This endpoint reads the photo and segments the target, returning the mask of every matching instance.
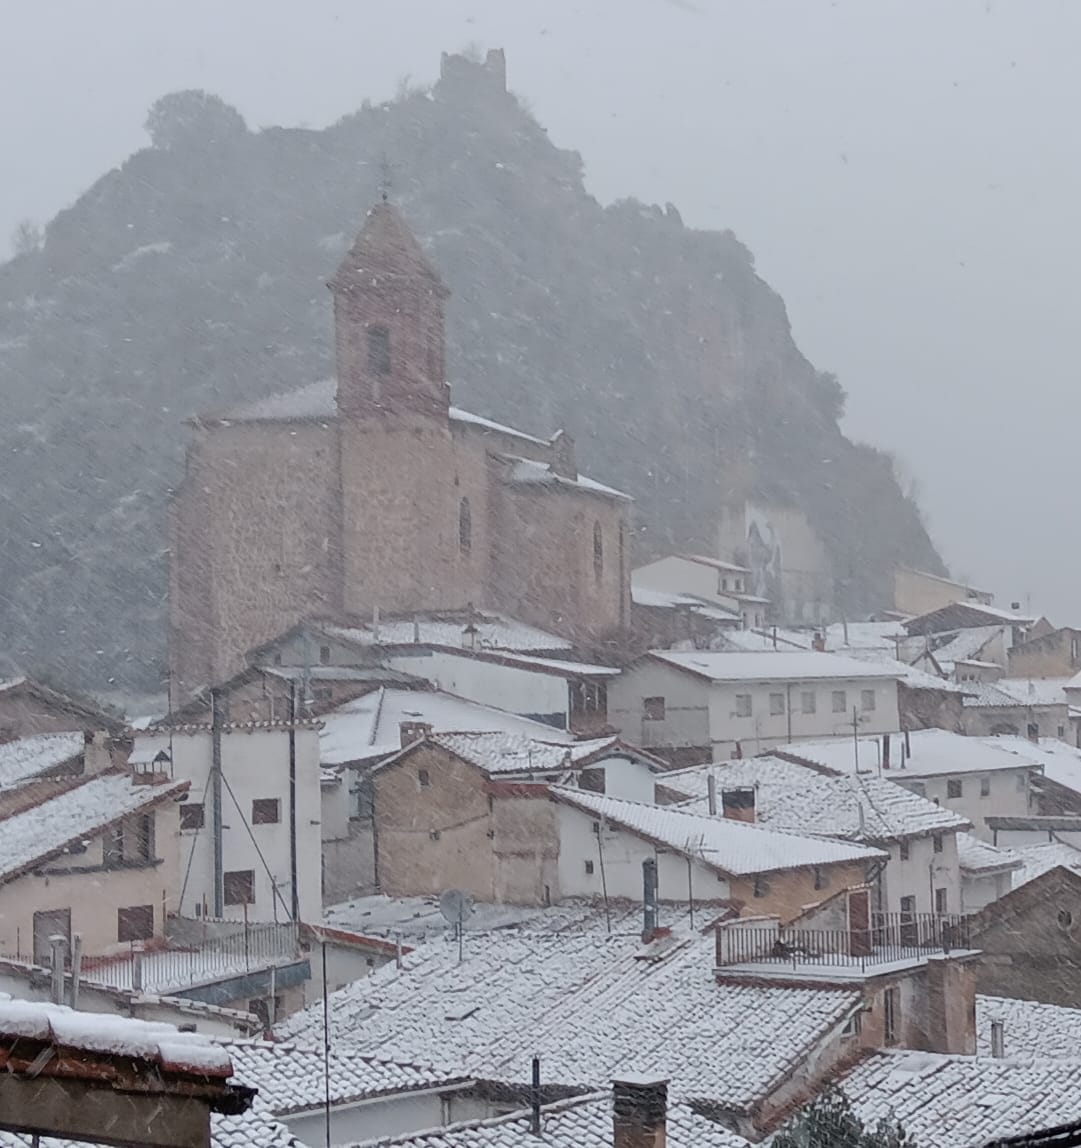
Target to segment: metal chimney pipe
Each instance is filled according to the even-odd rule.
[[[530,1131],[533,1136],[541,1136],[541,1095],[540,1062],[539,1056],[534,1056],[532,1060],[531,1109]]]
[[[1004,1022],[1000,1020],[991,1022],[991,1056],[997,1058],[1005,1058],[1004,1029]]]
[[[710,772],[707,777],[708,811],[711,816],[716,816],[717,812],[717,792],[716,777]]]

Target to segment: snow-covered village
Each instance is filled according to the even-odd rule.
[[[129,10],[131,40],[156,41],[146,135],[74,182],[52,220],[20,224],[0,270],[0,587],[0,1148],[362,1148],[976,1148],[1081,1144],[1081,612],[1067,515],[1046,501],[1065,453],[1010,425],[999,445],[966,398],[904,456],[888,453],[893,406],[853,423],[844,402],[875,406],[851,365],[844,384],[803,358],[786,313],[789,266],[755,233],[755,211],[660,207],[596,190],[588,172],[630,126],[616,115],[582,123],[583,156],[553,89],[577,85],[614,25],[687,54],[655,83],[716,88],[699,70],[723,34],[749,46],[767,19],[802,21],[793,3],[523,4],[409,2],[400,11],[276,0],[256,40],[305,54],[278,17],[319,29],[335,115],[258,108],[257,92],[225,102],[256,7]],[[946,29],[923,2],[880,17],[898,55],[864,98],[883,107],[926,36],[966,39],[969,20],[1025,67],[1041,69],[1043,46],[1016,38],[1034,8],[973,4]],[[856,241],[846,263],[816,262],[816,288],[853,317],[828,339],[791,271],[800,342],[843,364],[846,342],[888,360],[888,339],[864,329]],[[187,81],[184,30],[221,39]],[[760,200],[767,174],[735,161],[717,170]],[[335,85],[354,36],[371,75]],[[858,46],[866,14],[849,5],[831,21]],[[376,80],[417,60],[425,71],[387,95]],[[993,336],[1024,324],[1028,301],[1012,300]],[[117,51],[116,92],[143,92]],[[977,308],[960,287],[928,310]],[[756,128],[731,154],[769,150]],[[972,136],[995,116],[969,106]],[[1047,549],[1027,550],[1032,515]],[[650,139],[649,96],[634,130]],[[744,239],[771,252],[759,271]],[[778,211],[807,189],[786,184]]]

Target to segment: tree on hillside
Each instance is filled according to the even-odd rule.
[[[854,1112],[847,1097],[841,1089],[830,1085],[778,1132],[773,1141],[773,1148],[916,1148],[916,1141],[898,1122],[881,1118],[873,1127],[867,1127]]]
[[[155,148],[166,150],[223,144],[247,132],[246,123],[238,111],[217,96],[201,90],[191,89],[168,94],[157,100],[150,108],[145,126]]]
[[[11,239],[12,248],[16,256],[29,254],[39,249],[42,245],[43,237],[41,228],[30,219],[24,219],[16,226]]]

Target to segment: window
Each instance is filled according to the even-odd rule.
[[[463,556],[467,556],[471,553],[472,537],[471,509],[468,497],[463,497],[460,502],[459,509],[459,546],[460,552]]]
[[[902,861],[907,861],[910,857],[910,842],[907,840],[901,840],[899,844],[899,859]]]
[[[575,681],[570,683],[569,693],[570,711],[572,718],[587,715],[607,715],[607,689],[605,684],[601,683]]]
[[[1017,775],[1016,789],[1018,793],[1023,793],[1027,791],[1027,773],[1022,772]]]
[[[814,691],[803,691],[801,694],[801,710],[803,714],[816,714],[816,695]]]
[[[661,721],[665,720],[666,714],[666,702],[663,696],[659,697],[655,696],[653,697],[647,697],[643,699],[643,716],[645,721]]]
[[[752,697],[750,694],[737,694],[735,697],[735,716],[740,717],[751,717],[753,712]]]
[[[71,912],[69,907],[61,909],[38,911],[33,914],[33,962],[40,966],[48,966],[51,958],[51,937],[59,935],[65,938],[70,944],[71,934]]]
[[[255,898],[254,870],[226,871],[223,878],[224,891],[224,904],[231,905],[255,904]]]
[[[935,834],[933,837],[933,853],[943,853],[943,837],[939,834]]]
[[[842,1036],[855,1036],[860,1034],[862,1027],[862,1012],[858,1012],[848,1019],[842,1030]]]
[[[118,909],[117,914],[117,942],[128,942],[152,939],[154,932],[154,910],[153,905],[145,905]]]
[[[319,660],[321,665],[329,665],[331,660],[331,647],[328,645],[321,645],[319,652]]]
[[[720,589],[723,592],[728,590],[728,579],[722,577],[721,581],[721,585]]]
[[[280,799],[276,798],[253,799],[252,806],[252,824],[276,824],[280,822]]]
[[[963,784],[962,779],[956,778],[947,779],[947,798],[961,798],[963,795]]]
[[[1057,916],[1057,922],[1060,928],[1065,931],[1071,928],[1073,924],[1073,915],[1069,910],[1063,909],[1058,911]]]
[[[914,895],[908,895],[900,898],[900,911],[902,916],[906,917],[910,917],[914,916],[916,909],[916,899]]]
[[[104,861],[106,866],[113,866],[152,861],[154,854],[154,814],[131,816],[113,826],[106,834],[105,842]]]
[[[990,795],[991,787],[990,777],[982,777],[980,780],[980,797],[987,797]]]
[[[829,884],[829,874],[819,867],[815,867],[813,871],[814,883],[814,890],[822,890],[828,888]]]
[[[595,522],[593,529],[593,566],[595,578],[598,582],[602,578],[604,563],[604,551],[603,534],[601,526],[599,522]]]
[[[188,803],[180,805],[180,830],[197,830],[203,828],[205,821],[205,814],[204,805],[200,803]]]
[[[585,874],[591,876],[594,872],[594,862],[591,860],[585,860],[584,865]]]
[[[898,1027],[899,1016],[898,993],[897,988],[887,988],[883,994],[884,1008],[884,1043],[888,1045],[896,1044],[899,1038]]]
[[[318,703],[327,703],[333,700],[333,691],[331,687],[316,687],[312,692],[313,700]]]
[[[430,779],[429,770],[420,767],[417,772],[417,777],[418,787],[423,789],[430,787]]]
[[[863,712],[873,712],[876,708],[876,692],[872,689],[862,689],[860,697],[860,707]]]
[[[935,891],[935,912],[942,914],[947,913],[947,890],[944,888],[937,888]]]
[[[1059,740],[1065,740],[1065,726],[1059,725],[1057,728],[1057,733],[1056,735]]]
[[[378,375],[385,375],[390,373],[391,367],[390,333],[386,326],[373,326],[368,329],[368,369]]]
[[[606,793],[606,779],[604,767],[595,767],[593,768],[585,768],[580,771],[578,778],[578,786],[580,790],[602,794]]]
[[[832,691],[832,713],[843,713],[847,712],[847,700],[846,691],[842,690]]]
[[[785,695],[782,693],[770,693],[770,714],[775,716],[785,714]]]
[[[756,875],[754,879],[753,888],[753,895],[757,898],[765,897],[769,892],[769,884],[766,878],[761,875]]]

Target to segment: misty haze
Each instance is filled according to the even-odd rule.
[[[501,1148],[543,1140],[557,1148],[973,1148],[1081,1143],[1081,624],[1074,587],[1072,314],[1077,307],[1077,9],[1063,3],[672,0],[186,3],[8,1],[0,115],[9,174],[0,191],[0,822],[0,1146]]]

